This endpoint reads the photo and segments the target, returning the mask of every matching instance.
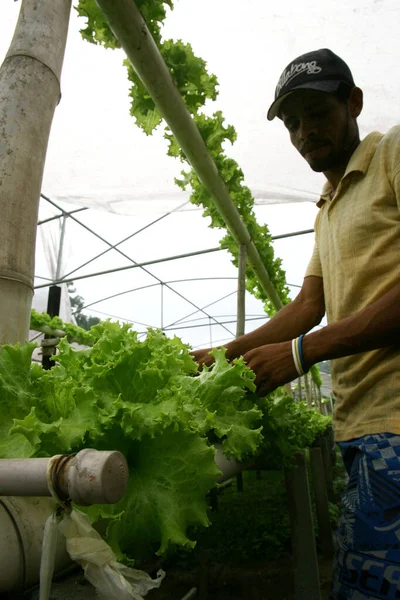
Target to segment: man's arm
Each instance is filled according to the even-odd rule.
[[[245,354],[249,351],[260,346],[286,341],[307,332],[320,322],[325,312],[322,278],[311,276],[305,278],[301,290],[296,299],[283,308],[264,325],[251,332],[236,339],[225,345],[227,349],[227,356],[229,360]],[[211,364],[213,359],[209,354],[211,348],[193,351],[193,357],[201,364]]]
[[[310,365],[325,359],[333,359],[397,344],[400,352],[400,282],[375,302],[356,314],[334,323],[308,335],[304,338],[303,349],[305,364]]]
[[[379,299],[364,309],[347,318],[322,328],[305,336],[303,340],[303,355],[306,368],[317,362],[346,356],[393,345],[397,345],[400,353],[400,282]],[[259,395],[265,395],[278,387],[295,379],[297,375],[292,356],[291,341],[281,343],[266,345],[246,353],[244,358],[250,368],[256,372],[256,384]]]

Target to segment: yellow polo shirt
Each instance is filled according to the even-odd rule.
[[[318,276],[323,278],[325,302],[328,322],[335,322],[354,314],[374,302],[400,281],[400,126],[396,126],[385,135],[376,132],[369,134],[359,145],[352,156],[334,196],[330,199],[331,185],[326,183],[318,205],[320,209],[315,222],[316,240],[314,251],[305,276]],[[331,361],[331,368],[333,391],[336,401],[334,419],[336,441],[344,441],[367,435],[387,432],[400,434],[400,339],[398,345],[337,359]]]

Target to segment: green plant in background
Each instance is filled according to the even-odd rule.
[[[263,456],[267,457],[270,468],[280,468],[291,465],[293,454],[297,451],[311,446],[317,436],[324,432],[331,423],[331,419],[313,410],[308,409],[305,402],[295,402],[291,396],[284,388],[279,388],[275,393],[257,400],[257,405],[263,414],[262,422],[263,430],[263,442],[261,448]]]
[[[337,504],[330,501],[328,502],[329,514],[332,528],[334,529],[336,526],[339,518],[340,512],[340,506]]]
[[[34,308],[31,311],[30,326],[30,330],[39,331],[43,333],[63,337],[63,333],[69,342],[71,343],[75,342],[83,345],[92,346],[95,340],[95,337],[92,331],[88,331],[82,327],[69,323],[64,322],[59,316],[51,317],[46,313],[38,313]]]
[[[291,536],[286,494],[282,471],[270,471],[261,473],[261,479],[256,479],[255,472],[243,472],[244,492],[238,492],[234,481],[231,487],[224,490],[218,499],[218,511],[211,513],[210,517],[212,524],[211,528],[199,531],[197,535],[198,543],[192,556],[188,556],[189,560],[198,561],[202,553],[206,550],[208,559],[213,563],[241,563],[277,559],[279,555],[288,545]]]

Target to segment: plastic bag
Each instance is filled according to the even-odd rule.
[[[71,558],[79,563],[84,569],[85,577],[95,588],[99,595],[100,600],[142,600],[149,590],[159,587],[166,574],[163,570],[158,571],[156,579],[152,579],[146,572],[130,568],[118,562],[115,555],[109,546],[93,528],[84,514],[74,509],[70,514],[64,513],[63,518],[58,527],[65,537],[67,550]]]
[[[39,600],[47,600],[50,596],[51,586],[54,569],[58,531],[58,520],[55,512],[49,516],[45,524],[42,548],[42,552],[40,570],[40,589]]]

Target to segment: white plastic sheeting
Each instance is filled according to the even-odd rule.
[[[314,205],[324,176],[314,174],[290,145],[286,132],[279,121],[267,122],[266,113],[281,71],[292,58],[314,48],[329,47],[349,63],[356,82],[364,90],[365,104],[359,123],[362,137],[372,130],[385,131],[399,122],[400,80],[397,75],[400,40],[398,33],[400,6],[396,0],[340,0],[336,3],[286,0],[278,4],[259,0],[244,2],[237,0],[176,0],[175,9],[166,19],[164,35],[190,42],[196,54],[206,59],[210,71],[218,76],[220,94],[217,102],[207,105],[207,113],[222,109],[227,121],[235,126],[239,140],[226,151],[237,160],[256,199],[258,221],[268,223],[273,234],[312,228],[316,212]],[[73,12],[62,80],[62,100],[57,110],[50,140],[42,191],[66,210],[73,210],[77,205],[101,209],[76,213],[76,218],[97,232],[112,245],[170,211],[177,211],[118,247],[129,257],[139,262],[216,246],[221,234],[208,229],[200,211],[187,204],[188,195],[177,188],[173,181],[183,167],[178,161],[167,156],[161,128],[149,138],[138,130],[129,114],[128,84],[120,51],[108,51],[82,42],[78,29],[84,24]],[[78,293],[84,297],[96,316],[112,315],[134,321],[136,329],[145,328],[143,324],[166,326],[196,310],[190,302],[203,307],[228,294],[232,295],[205,310],[214,318],[233,319],[236,311],[235,282],[231,280],[189,281],[162,286],[159,282],[208,277],[235,277],[236,273],[225,251],[211,255],[159,264],[148,268],[148,273],[138,269],[76,282]],[[69,218],[67,224],[66,274],[107,249],[107,245]],[[282,258],[289,283],[300,285],[312,246],[312,235],[276,241],[276,254]],[[201,327],[173,331],[196,346],[230,337],[235,325],[216,326],[203,314],[197,313],[186,320],[201,318]],[[6,52],[20,4],[7,0],[0,6],[0,59]],[[129,259],[111,250],[74,274],[79,275],[130,264]],[[44,257],[49,251],[38,237],[36,274],[42,277],[54,277]],[[262,315],[261,304],[248,296],[247,315]],[[146,286],[153,286],[100,302],[102,298]],[[58,212],[42,201],[40,218],[49,211]],[[247,331],[263,321],[248,321]]]

